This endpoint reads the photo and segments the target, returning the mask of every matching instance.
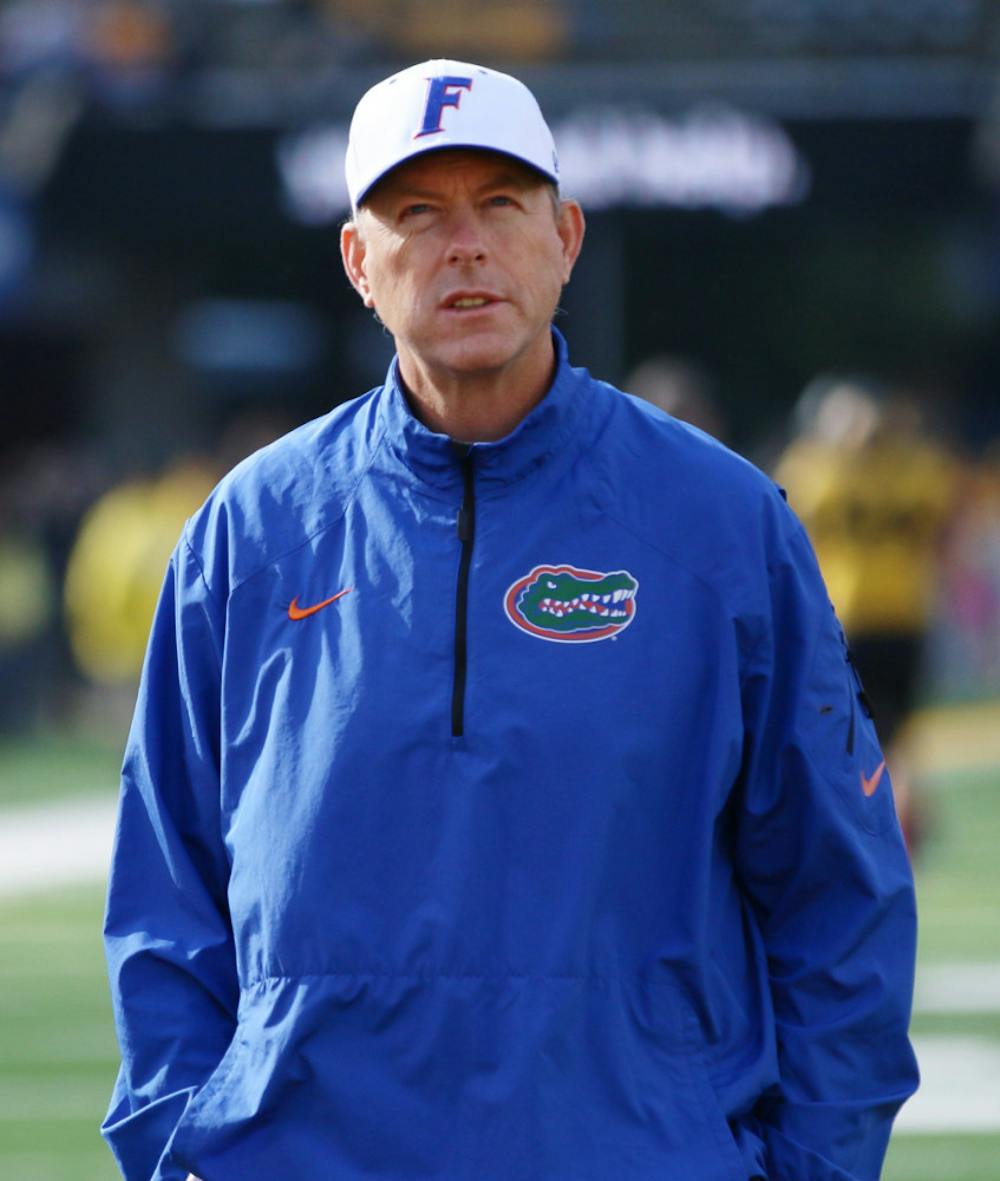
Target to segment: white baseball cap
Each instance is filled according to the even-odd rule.
[[[558,162],[552,134],[531,91],[514,77],[482,66],[450,60],[431,60],[408,68],[374,85],[359,101],[351,122],[345,166],[347,185],[353,209],[357,208],[374,185],[395,167],[417,155],[446,148],[478,148],[502,153],[525,163],[558,185]]]

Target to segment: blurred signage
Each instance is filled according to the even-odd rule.
[[[316,313],[305,305],[290,301],[217,299],[208,298],[193,301],[184,308],[175,324],[174,341],[178,353],[188,365],[207,374],[249,376],[260,379],[291,376],[321,364],[325,353],[324,325]]]
[[[552,126],[559,150],[563,189],[592,210],[618,205],[637,205],[719,210],[731,215],[749,215],[774,206],[800,204],[810,189],[810,167],[783,128],[774,121],[721,104],[701,105],[670,118],[648,109],[623,110],[615,106],[579,109]],[[344,215],[350,208],[342,173],[347,141],[346,128],[318,128],[283,137],[278,146],[278,160],[287,211],[293,219],[307,224],[324,225]]]
[[[277,161],[282,183],[283,202],[291,219],[310,225],[325,225],[344,215],[351,208],[343,172],[348,139],[346,126],[342,128],[315,128],[307,131],[285,135],[278,142]]]
[[[617,108],[598,108],[573,114],[553,130],[559,150],[564,190],[592,209],[617,205],[647,205],[717,209],[730,214],[752,214],[777,205],[797,204],[807,196],[810,180],[809,167],[780,124],[721,104],[698,106],[675,119],[647,111],[622,111]]]

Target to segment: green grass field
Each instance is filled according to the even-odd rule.
[[[0,908],[0,991],[3,997],[0,1036],[0,1176],[11,1181],[111,1181],[120,1175],[96,1131],[116,1075],[116,1050],[99,937],[103,901],[101,888],[90,887],[4,902]]]
[[[8,738],[0,744],[0,808],[48,800],[86,796],[107,792],[114,794],[117,785],[124,735],[115,740],[105,737],[56,733],[36,738]]]
[[[919,969],[934,964],[961,962],[1000,963],[1000,769],[994,772],[965,774],[940,779],[929,797],[934,823],[916,871],[920,920]],[[883,1176],[886,1181],[996,1181],[1000,1176],[1000,1133],[957,1136],[899,1134],[891,1142]],[[1000,1011],[981,1013],[916,1013],[913,1024],[913,1036],[963,1033],[982,1037],[1000,1046]]]
[[[98,886],[0,900],[0,1177],[5,1181],[114,1181],[118,1173],[97,1132],[116,1072],[116,1051],[99,937],[103,894]],[[976,961],[1000,964],[1000,771],[942,778],[931,798],[936,823],[917,870],[922,922],[920,965]],[[108,745],[63,738],[0,748],[0,806],[80,791],[114,790],[119,752]],[[1000,1135],[899,1135],[891,1143],[884,1181],[996,1181],[1000,1176]],[[914,1034],[968,1033],[1000,1045],[1000,1012],[917,1015]]]

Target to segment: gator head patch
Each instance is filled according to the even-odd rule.
[[[591,642],[606,639],[623,630],[635,618],[638,581],[626,571],[604,573],[562,566],[538,566],[511,585],[505,595],[504,607],[509,620],[521,630],[543,639],[558,642]]]

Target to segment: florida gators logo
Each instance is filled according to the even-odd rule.
[[[629,572],[622,570],[606,573],[565,566],[538,565],[527,575],[514,582],[505,593],[504,609],[511,622],[522,631],[542,639],[557,642],[593,642],[614,636],[630,624],[635,617],[638,582]]]

